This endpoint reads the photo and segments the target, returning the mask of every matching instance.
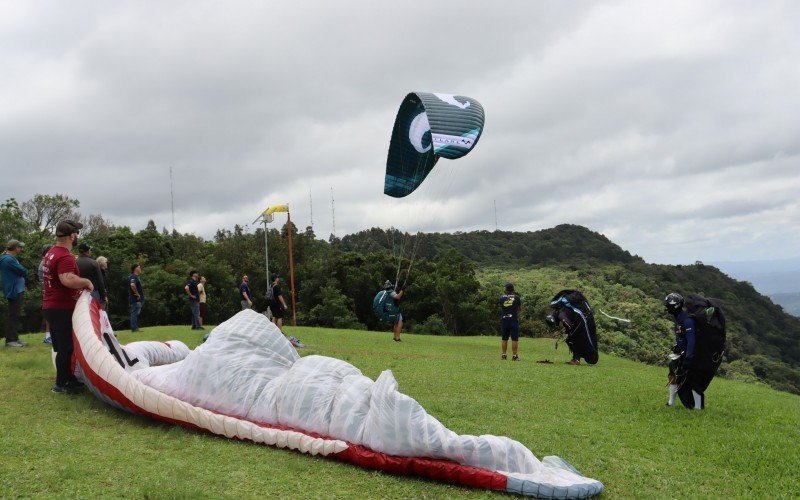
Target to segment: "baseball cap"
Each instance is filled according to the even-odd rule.
[[[12,239],[8,241],[6,246],[7,250],[13,250],[17,248],[24,248],[26,245],[22,242],[16,239]]]
[[[79,244],[78,249],[79,251],[84,252],[91,250],[91,246],[87,243],[84,242]]]
[[[68,236],[74,233],[78,233],[81,228],[83,228],[83,224],[69,220],[65,220],[58,223],[56,227],[56,236],[61,237]]]

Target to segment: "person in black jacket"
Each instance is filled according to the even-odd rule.
[[[501,327],[502,349],[501,360],[507,360],[507,349],[509,337],[512,341],[512,361],[518,361],[519,318],[518,317],[521,310],[521,298],[519,294],[515,292],[514,285],[508,282],[505,286],[505,293],[500,297],[499,302],[501,310]]]
[[[87,243],[83,242],[78,245],[79,255],[76,260],[81,277],[88,279],[92,282],[94,288],[91,295],[102,304],[107,304],[107,291],[100,266],[91,256],[91,246]]]

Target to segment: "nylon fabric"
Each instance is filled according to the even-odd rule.
[[[513,475],[521,493],[553,491],[553,495],[585,496],[602,492],[602,484],[567,468],[540,462],[523,444],[506,437],[457,435],[431,416],[413,398],[398,392],[398,383],[387,369],[374,381],[364,376],[357,368],[341,360],[314,355],[301,358],[277,328],[262,315],[245,309],[215,329],[207,342],[174,363],[157,365],[158,359],[127,365],[118,362],[101,340],[113,337],[113,332],[101,332],[99,324],[88,318],[88,293],[79,301],[74,322],[79,347],[76,352],[91,390],[121,408],[155,418],[202,429],[229,437],[254,441],[313,454],[341,455],[343,460],[356,462],[371,454],[389,470],[490,488],[505,488],[504,476]],[[156,351],[117,345],[117,349],[145,357]],[[349,451],[352,445],[363,447],[366,451]]]

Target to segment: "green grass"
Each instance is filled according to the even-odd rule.
[[[716,378],[707,392],[707,409],[703,412],[664,407],[666,370],[604,355],[597,366],[568,366],[565,345],[554,351],[552,340],[521,339],[521,363],[499,361],[499,338],[404,335],[402,343],[391,342],[391,334],[297,327],[286,329],[309,345],[300,354],[320,354],[347,360],[373,379],[384,369],[392,369],[402,392],[414,397],[435,417],[457,433],[507,435],[527,445],[537,457],[560,455],[587,475],[605,483],[607,497],[663,498],[800,497],[800,397],[753,385]],[[494,497],[498,494],[407,477],[393,476],[303,454],[218,437],[129,415],[106,406],[88,393],[73,397],[49,392],[54,378],[49,350],[39,334],[22,336],[31,345],[23,350],[0,349],[0,461],[0,497],[226,497],[230,498],[297,497],[351,498]],[[126,331],[117,333],[122,343],[138,339],[179,339],[194,347],[202,336],[186,327],[154,327],[136,335]],[[547,357],[553,364],[535,363]]]

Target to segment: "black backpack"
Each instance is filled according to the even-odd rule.
[[[685,306],[688,314],[694,319],[696,328],[696,357],[698,364],[697,368],[711,373],[715,372],[721,363],[725,348],[727,330],[725,317],[718,301],[695,294],[688,294],[685,299]]]

